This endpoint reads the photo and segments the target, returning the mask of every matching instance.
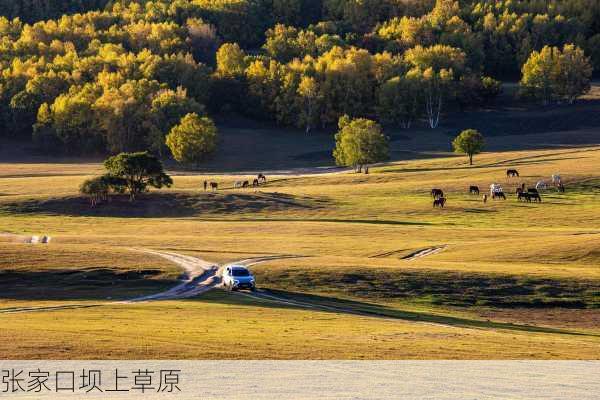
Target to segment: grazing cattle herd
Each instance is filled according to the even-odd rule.
[[[549,186],[545,181],[541,180],[536,183],[535,187],[526,188],[525,182],[518,187],[515,192],[518,201],[542,203],[540,191],[548,190]],[[489,197],[494,200],[500,199],[504,200],[508,199],[501,185],[493,182],[490,186],[490,192],[489,196],[485,193],[482,197],[483,202],[486,203]],[[433,208],[444,208],[447,200],[442,189],[433,188],[430,193],[433,198]],[[560,175],[556,174],[551,176],[553,186],[561,193],[565,193],[565,188]],[[515,169],[507,169],[506,174],[507,178],[520,177],[519,172]],[[469,194],[479,196],[480,192],[479,186],[474,185],[469,186]]]

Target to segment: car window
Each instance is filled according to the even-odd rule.
[[[245,269],[236,269],[232,270],[232,275],[238,277],[246,277],[250,275],[249,271]]]

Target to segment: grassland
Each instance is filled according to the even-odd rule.
[[[0,163],[0,231],[18,235],[47,234],[54,238],[49,246],[34,246],[0,239],[0,358],[493,358],[600,358],[600,192],[600,147],[590,146],[487,153],[477,157],[475,167],[469,167],[464,158],[451,156],[401,161],[371,169],[369,176],[350,173],[269,176],[269,184],[258,191],[228,189],[241,175],[176,172],[172,189],[157,191],[133,205],[122,199],[92,210],[76,193],[81,180],[100,171],[99,164]],[[164,261],[132,251],[136,248],[151,248],[193,255],[219,263],[263,255],[292,254],[300,258],[274,261],[253,267],[261,287],[291,298],[323,305],[339,304],[366,315],[301,309],[216,291],[191,300],[135,304],[112,304],[106,297],[119,298],[155,291],[173,282],[179,272]],[[521,181],[530,185],[557,172],[564,177],[567,193],[545,192],[542,204],[519,203],[512,194]],[[479,197],[467,194],[469,184],[487,188],[491,182],[502,183],[510,199],[483,204]],[[449,207],[433,210],[428,192],[433,186],[445,189]],[[24,313],[1,312],[20,307],[66,305],[91,307]],[[409,261],[402,257],[432,246],[446,246],[440,253]],[[217,180],[225,190],[206,194],[200,187],[204,179]],[[519,169],[522,178],[507,180],[504,171],[513,167]]]

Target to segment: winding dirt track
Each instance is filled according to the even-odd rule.
[[[127,304],[152,301],[184,299],[194,297],[221,287],[221,272],[224,267],[235,264],[239,265],[250,266],[274,260],[305,257],[296,255],[277,255],[248,258],[226,264],[220,266],[196,257],[170,252],[165,252],[143,249],[132,249],[130,250],[159,256],[181,267],[184,272],[178,285],[164,292],[140,297],[128,300],[112,302],[108,304]],[[379,316],[374,314],[358,312],[354,310],[339,307],[316,304],[281,297],[263,290],[250,293],[238,293],[241,295],[267,301],[304,308],[353,314]],[[106,305],[106,304],[80,304],[60,305],[41,307],[15,307],[0,309],[0,314],[64,310],[71,309],[95,307]],[[410,259],[426,256],[444,249],[440,248],[426,249],[414,254]]]
[[[193,297],[206,292],[220,285],[221,281],[218,265],[203,260],[195,257],[169,252],[162,252],[150,250],[136,250],[144,253],[157,255],[170,261],[178,265],[183,268],[184,273],[180,284],[164,292],[152,295],[145,296],[127,301],[124,303],[158,300],[181,299]]]

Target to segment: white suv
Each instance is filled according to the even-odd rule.
[[[248,289],[254,291],[255,289],[255,281],[254,277],[246,267],[237,265],[231,265],[224,268],[222,275],[222,279],[223,285],[226,289],[231,290]]]

